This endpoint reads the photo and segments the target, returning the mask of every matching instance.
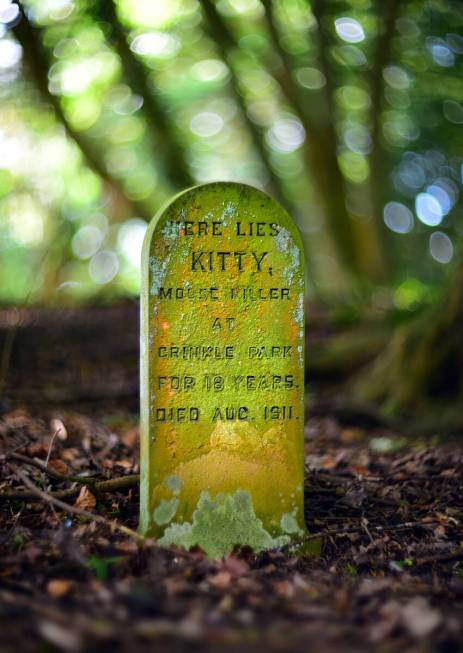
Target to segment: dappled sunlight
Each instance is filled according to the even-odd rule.
[[[459,80],[463,50],[459,9],[426,0],[426,10],[408,4],[387,25],[372,7],[351,2],[341,7],[315,3],[249,0],[139,2],[128,0],[107,3],[102,10],[80,0],[28,0],[25,4],[31,31],[27,37],[17,4],[2,0],[0,10],[0,215],[9,215],[2,232],[2,251],[9,253],[5,260],[20,275],[28,267],[29,253],[39,256],[59,237],[64,252],[56,279],[64,278],[69,298],[78,285],[77,298],[106,290],[122,294],[138,292],[136,259],[142,221],[147,221],[175,191],[196,183],[225,179],[245,181],[269,191],[289,208],[305,236],[306,253],[314,263],[307,292],[341,292],[344,285],[331,263],[333,255],[359,268],[349,270],[362,279],[373,273],[361,261],[377,259],[378,270],[387,266],[379,241],[402,262],[387,277],[400,285],[401,265],[428,284],[439,284],[444,263],[454,262],[460,232],[462,164],[457,131],[463,122],[463,97]],[[10,212],[16,197],[30,197],[31,209],[13,226]],[[24,290],[10,288],[17,300],[24,299]],[[41,275],[32,296],[41,297]],[[427,12],[435,12],[440,21],[429,22]],[[106,227],[90,216],[103,215]]]

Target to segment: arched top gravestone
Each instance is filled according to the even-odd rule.
[[[157,537],[161,543],[190,547],[197,544],[211,556],[222,556],[239,543],[260,550],[281,544],[305,532],[303,509],[304,272],[301,239],[292,219],[276,202],[257,189],[237,183],[214,183],[190,189],[176,197],[151,223],[145,239],[142,258],[141,335],[141,532]]]

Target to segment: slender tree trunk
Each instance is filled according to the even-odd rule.
[[[238,105],[242,116],[252,140],[253,145],[269,175],[270,183],[269,190],[279,202],[291,211],[293,210],[292,204],[287,195],[279,177],[274,171],[270,157],[270,153],[264,141],[264,135],[258,126],[249,117],[247,109],[233,61],[233,54],[237,47],[233,35],[217,10],[213,0],[204,0],[201,4],[203,11],[212,32],[221,57],[229,67],[231,78],[231,86],[234,98]]]
[[[173,123],[173,119],[159,97],[159,93],[152,80],[148,80],[149,72],[132,51],[127,40],[127,35],[119,21],[115,5],[113,0],[100,0],[97,9],[99,15],[110,25],[110,33],[115,49],[119,55],[124,74],[133,91],[143,98],[143,109],[150,132],[148,139],[153,142],[153,153],[160,161],[160,168],[164,176],[177,190],[194,185],[195,181],[188,166],[185,148]]]
[[[306,133],[306,139],[302,150],[307,171],[312,180],[315,193],[324,215],[330,236],[334,244],[340,264],[346,271],[354,274],[358,271],[355,255],[355,245],[349,217],[345,206],[343,180],[338,166],[336,154],[337,146],[332,119],[323,127],[313,120],[300,89],[294,81],[292,58],[281,46],[273,9],[273,0],[262,0],[264,6],[267,26],[272,40],[272,44],[281,62],[281,73],[275,75],[286,101],[300,119]]]
[[[311,5],[313,14],[318,26],[319,46],[319,62],[321,70],[327,81],[323,89],[326,111],[317,129],[317,159],[323,168],[323,173],[320,177],[320,187],[326,199],[327,213],[331,218],[334,230],[343,229],[339,233],[339,239],[348,241],[349,262],[352,268],[360,275],[369,278],[373,281],[383,281],[386,276],[386,267],[380,238],[378,234],[376,221],[371,219],[367,222],[356,222],[350,218],[346,205],[345,181],[339,167],[337,155],[338,143],[335,127],[336,115],[334,104],[334,82],[332,77],[328,54],[328,42],[324,24],[327,3],[322,0],[312,0]]]
[[[50,92],[48,85],[48,64],[47,57],[41,42],[41,29],[32,26],[22,6],[19,5],[22,11],[21,19],[13,29],[13,33],[23,48],[23,60],[44,101],[52,107],[56,117],[63,126],[68,137],[76,143],[83,155],[86,163],[111,189],[115,194],[119,203],[126,207],[125,212],[140,216],[147,220],[151,218],[152,213],[144,202],[130,200],[126,197],[117,180],[111,176],[102,163],[101,155],[82,133],[72,127],[63,110],[59,98]]]
[[[377,234],[388,246],[382,248],[390,253],[392,248],[392,242],[383,221],[383,210],[385,198],[384,190],[386,173],[384,162],[385,154],[381,141],[383,98],[384,85],[383,80],[383,69],[390,62],[392,41],[395,30],[395,23],[399,13],[400,5],[400,0],[389,0],[385,2],[378,2],[378,30],[379,30],[376,47],[376,54],[372,71],[371,82],[372,126],[371,140],[372,148],[369,161],[370,165],[372,200],[374,217],[377,227]]]

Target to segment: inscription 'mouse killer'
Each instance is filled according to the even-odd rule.
[[[248,186],[230,183],[213,183],[187,191],[176,198],[151,224],[144,243],[143,264],[141,363],[142,367],[141,388],[142,435],[141,440],[141,530],[170,543],[176,534],[186,542],[205,544],[194,539],[202,509],[233,511],[233,507],[253,513],[263,522],[256,548],[277,540],[271,538],[300,534],[304,530],[303,495],[304,272],[300,238],[294,223],[281,207],[262,192]]]

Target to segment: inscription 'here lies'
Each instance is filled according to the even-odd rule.
[[[247,264],[257,273],[267,271],[272,275],[272,269],[264,266],[264,262],[268,255],[268,251],[219,251],[192,250],[191,255],[191,272],[224,272],[235,269],[241,273]],[[166,228],[168,234],[186,237],[204,237],[211,236],[215,238],[223,238],[226,225],[219,221],[194,221],[190,220],[178,221],[174,220],[167,223]],[[237,238],[248,237],[263,237],[267,236],[276,237],[280,232],[280,226],[275,223],[257,222],[251,221],[247,222],[237,221],[232,227]]]

